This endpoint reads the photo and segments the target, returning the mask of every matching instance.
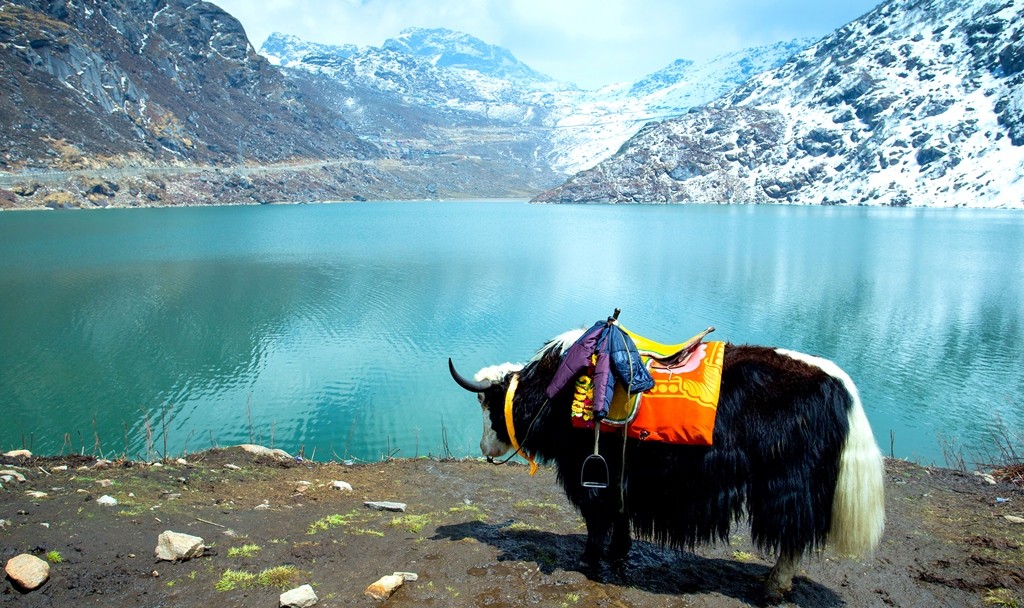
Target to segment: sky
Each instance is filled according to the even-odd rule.
[[[263,0],[211,0],[239,20],[256,50],[272,32],[290,34],[311,42],[378,46],[407,27],[444,28],[461,31],[506,49],[530,67],[555,78],[590,89],[617,82],[633,82],[679,59],[702,60],[740,49],[801,37],[820,38],[873,9],[881,0]]]

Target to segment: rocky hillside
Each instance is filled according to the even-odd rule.
[[[743,51],[698,64],[683,59],[638,81],[587,92],[534,71],[506,50],[453,30],[409,29],[378,47],[330,46],[275,34],[256,55],[238,21],[211,3],[180,0],[16,0],[0,6],[0,208],[153,205],[397,198],[528,197],[553,187],[569,176],[608,157],[653,117],[677,116],[729,90],[759,71],[779,65],[808,42],[796,41]]]
[[[0,5],[0,130],[0,168],[9,169],[38,166],[69,169],[151,162],[202,163],[269,162],[301,158],[368,158],[380,155],[375,146],[355,137],[339,114],[305,100],[301,93],[251,47],[238,21],[211,3],[180,0],[10,0]]]
[[[528,67],[505,50],[458,31],[413,28],[375,48],[319,44],[283,34],[272,34],[259,50],[272,63],[284,67],[291,82],[343,110],[357,133],[401,156],[419,155],[467,144],[469,155],[508,159],[510,171],[534,170],[533,183],[552,181],[587,168],[609,156],[653,117],[677,116],[732,89],[757,73],[780,64],[810,44],[809,40],[788,41],[740,51],[698,63],[682,59],[634,83],[611,84],[596,91],[584,91],[569,83],[559,82]],[[305,82],[312,78],[317,82],[310,88]]]
[[[914,205],[1000,207],[1024,207],[1024,4],[1019,0],[891,0],[797,55],[780,67],[759,75],[730,94],[680,118],[646,126],[612,158],[536,199],[540,201],[698,202]]]

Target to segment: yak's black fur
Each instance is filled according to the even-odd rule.
[[[583,559],[591,563],[603,557],[608,532],[613,532],[607,558],[624,559],[630,548],[630,529],[640,537],[678,548],[728,540],[731,525],[745,516],[749,519],[753,543],[762,550],[798,556],[823,546],[828,535],[833,500],[852,399],[841,381],[810,365],[763,347],[726,345],[721,390],[712,446],[685,446],[629,440],[626,451],[625,505],[620,505],[622,433],[602,433],[600,451],[611,471],[611,485],[600,491],[580,486],[582,460],[593,451],[593,432],[570,426],[571,388],[547,403],[544,393],[559,363],[560,346],[551,342],[521,371],[513,408],[516,434],[524,449],[543,462],[556,463],[559,480],[569,498],[586,520],[589,538]],[[502,407],[510,376],[483,393],[493,428],[500,440],[509,443]]]

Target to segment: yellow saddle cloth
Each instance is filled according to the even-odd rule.
[[[696,445],[711,445],[720,389],[725,342],[701,342],[685,360],[666,367],[645,354],[649,353],[661,357],[677,353],[693,340],[671,345],[658,343],[633,333],[620,325],[621,329],[632,338],[656,384],[647,392],[630,396],[622,388],[616,387],[608,415],[602,422],[602,428],[608,430],[627,425],[627,435],[634,439]],[[592,412],[589,407],[577,407],[574,402],[572,418],[574,427],[593,428]],[[593,389],[587,377],[576,385]]]

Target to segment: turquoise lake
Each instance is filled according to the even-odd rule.
[[[475,398],[454,385],[446,370],[449,355],[467,375],[488,364],[527,360],[544,341],[568,329],[592,324],[620,307],[622,324],[653,339],[678,342],[713,324],[713,339],[787,347],[833,359],[856,380],[882,452],[928,464],[946,464],[947,451],[969,462],[998,454],[1000,441],[1024,435],[1024,213],[974,210],[697,205],[683,206],[532,205],[514,202],[420,202],[0,213],[0,450],[26,447],[38,454],[78,453],[151,459],[252,441],[319,460],[478,454],[481,418]]]

